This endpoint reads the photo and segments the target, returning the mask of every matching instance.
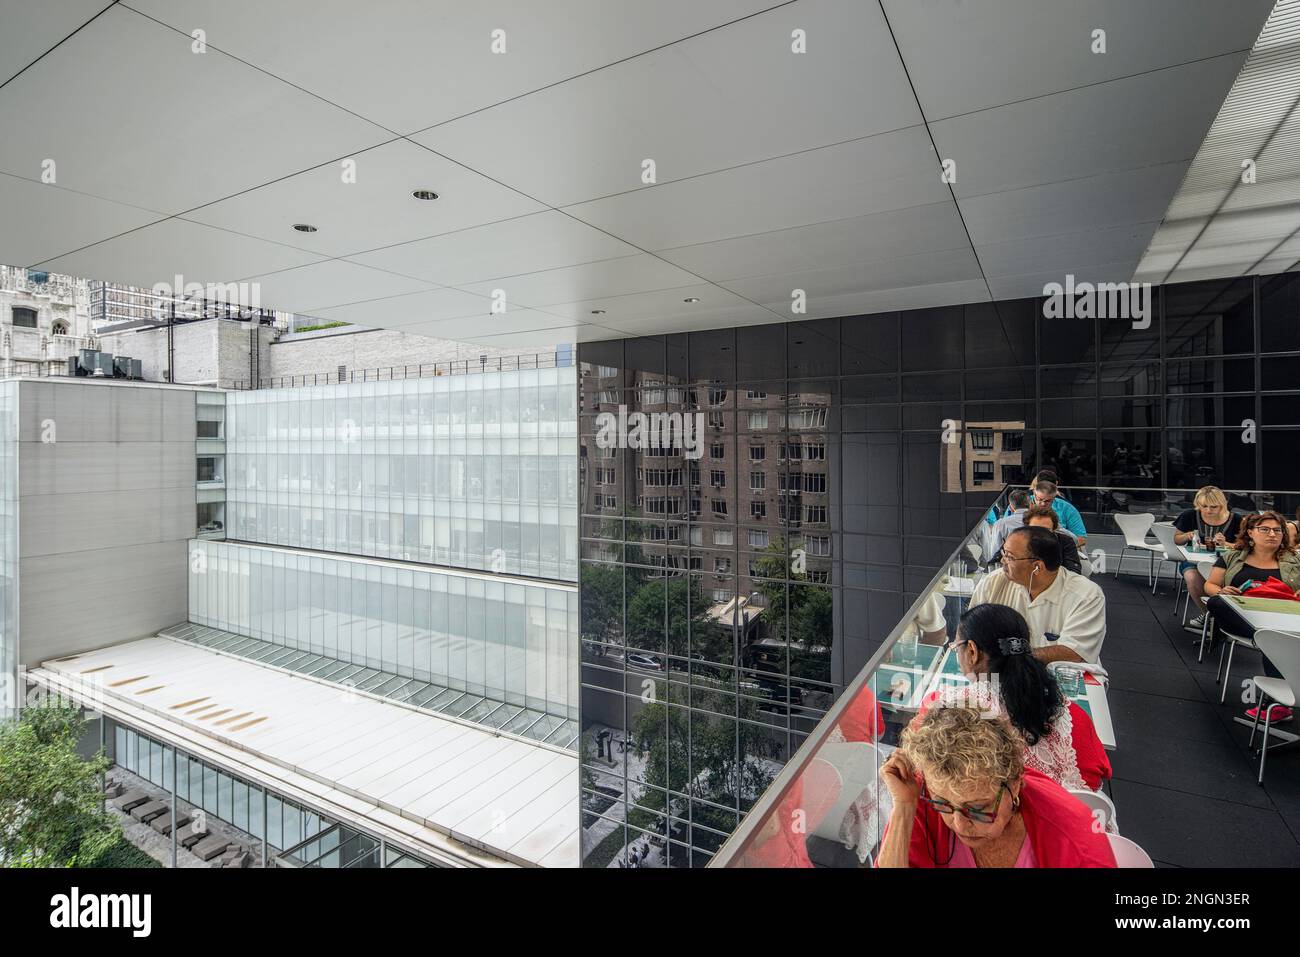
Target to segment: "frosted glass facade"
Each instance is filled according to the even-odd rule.
[[[191,622],[468,692],[569,719],[577,718],[577,664],[578,592],[573,586],[339,556],[329,556],[229,542],[198,540],[190,542],[189,601]]]
[[[576,370],[572,367],[228,393],[226,417],[226,510],[228,537],[240,540],[569,581],[577,579],[577,493]]]
[[[18,436],[17,423],[19,383],[15,381],[0,383],[0,720],[13,716],[21,690],[17,672],[18,652]]]

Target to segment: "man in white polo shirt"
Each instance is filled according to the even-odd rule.
[[[1100,587],[1088,579],[1062,567],[1060,546],[1056,534],[1045,528],[1027,527],[1012,531],[1002,548],[1002,569],[985,577],[976,588],[970,605],[992,602],[1007,604],[1021,612],[1029,624],[1034,655],[1046,663],[1058,661],[1082,664],[1086,670],[1105,675],[1105,670],[1099,659],[1106,632],[1105,597]]]

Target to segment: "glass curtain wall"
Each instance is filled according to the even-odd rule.
[[[577,657],[578,593],[572,586],[525,581],[224,542],[197,540],[190,542],[189,605],[191,622],[479,695],[570,719],[577,718]]]
[[[226,417],[226,494],[229,537],[241,540],[570,581],[577,578],[576,369],[568,367],[228,393]]]

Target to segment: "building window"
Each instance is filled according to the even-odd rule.
[[[725,589],[715,589],[712,593],[712,598],[715,603],[724,604],[731,600],[731,594],[729,590]]]
[[[714,515],[725,516],[728,514],[727,501],[719,499],[711,499],[711,510]]]
[[[808,523],[819,523],[824,524],[827,520],[827,507],[824,505],[806,505],[804,508],[804,521]]]
[[[28,308],[16,306],[12,308],[12,322],[15,327],[28,328],[37,328],[37,314],[36,310]]]
[[[715,529],[713,532],[713,542],[715,546],[734,546],[734,532],[729,529]]]
[[[768,396],[767,391],[757,390],[751,390],[747,390],[747,398],[750,400],[766,400]]]
[[[1010,465],[1001,465],[1001,480],[1003,484],[1011,484],[1019,481],[1020,466]]]
[[[751,446],[749,450],[750,454],[750,461],[763,461],[766,457],[766,446]]]
[[[806,540],[806,551],[809,556],[824,557],[830,556],[831,552],[831,542],[829,536],[808,536]]]
[[[749,475],[750,491],[764,491],[766,487],[765,484],[765,473],[761,471],[751,471]]]
[[[711,429],[719,430],[724,428],[725,422],[724,412],[714,412],[710,411],[708,415],[708,424]]]
[[[726,487],[726,474],[724,470],[711,470],[711,487],[722,489]]]
[[[709,404],[715,406],[724,404],[727,400],[728,393],[726,389],[715,387],[710,387],[708,391],[708,400]]]
[[[804,458],[811,461],[816,460],[825,460],[826,456],[826,448],[825,443],[812,443],[804,445]]]
[[[970,432],[971,447],[975,450],[984,451],[992,451],[994,447],[994,434],[992,430],[984,429],[975,429]]]
[[[994,479],[994,463],[991,461],[976,461],[972,463],[974,484],[979,485],[990,482]]]
[[[722,443],[711,443],[710,450],[711,457],[717,459],[721,459],[725,457],[725,445]]]
[[[1002,435],[1002,451],[1021,451],[1023,448],[1024,434],[1021,432],[1004,432]]]
[[[751,502],[751,516],[756,519],[764,519],[766,516],[766,502],[759,500],[755,500]]]
[[[770,542],[770,533],[766,530],[750,529],[748,532],[748,542],[750,547],[756,549],[764,549],[768,547]]]
[[[731,560],[728,558],[714,558],[714,570],[715,574],[725,574],[729,573],[731,565]]]
[[[804,473],[802,477],[803,481],[803,490],[810,493],[825,493],[827,489],[826,475],[823,473]]]
[[[752,412],[748,413],[748,427],[750,431],[762,431],[768,429],[768,414],[765,412]]]
[[[69,328],[66,322],[60,321],[55,321],[52,326],[52,334],[56,336],[65,336],[69,334]]]

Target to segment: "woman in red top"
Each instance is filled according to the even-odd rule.
[[[1005,719],[984,717],[975,709],[937,707],[903,732],[901,746],[882,766],[881,775],[893,797],[893,808],[876,863],[878,867],[1116,867],[1108,837],[1096,826],[1088,808],[1047,777],[1023,766],[1024,742]]]
[[[934,694],[923,703],[922,714],[938,700],[942,705],[963,704],[1002,712],[1026,743],[1025,764],[1069,790],[1099,790],[1102,781],[1113,776],[1110,763],[1087,712],[1062,696],[1055,680],[1044,664],[1029,652],[1029,628],[1024,618],[1012,607],[990,603],[970,607],[961,617],[954,649],[963,673],[976,679],[973,696],[968,688],[952,688],[941,698]],[[980,701],[981,690],[987,698],[997,697],[992,701]]]

